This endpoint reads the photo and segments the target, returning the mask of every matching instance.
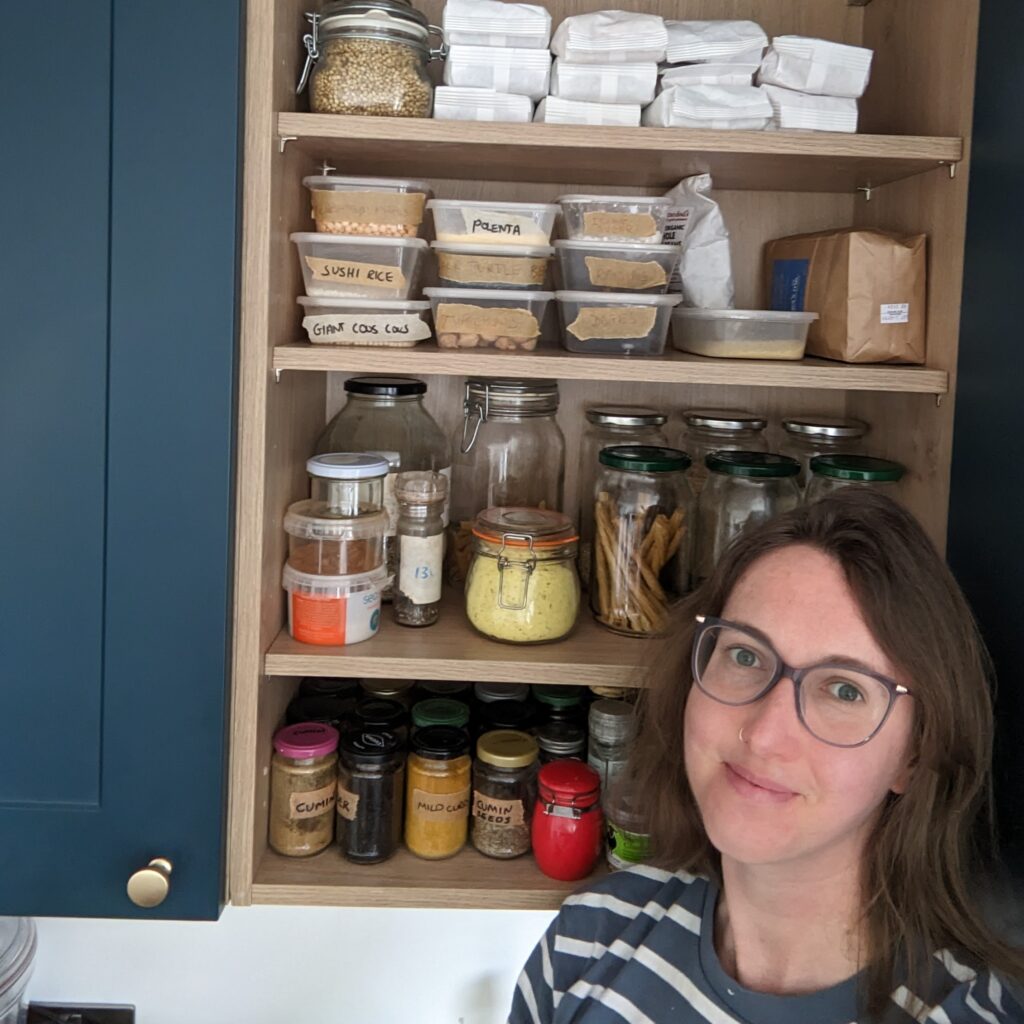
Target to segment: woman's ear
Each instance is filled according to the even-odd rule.
[[[916,765],[916,759],[911,759],[904,764],[890,788],[891,792],[896,795],[903,795],[909,787]]]

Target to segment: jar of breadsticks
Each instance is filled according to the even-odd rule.
[[[591,607],[597,620],[613,631],[634,636],[657,636],[665,630],[671,605],[689,590],[695,501],[686,476],[691,460],[684,452],[670,448],[647,446],[618,446],[605,448],[599,453],[600,470],[594,492],[594,538],[591,577]]]

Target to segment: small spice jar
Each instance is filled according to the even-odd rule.
[[[310,488],[312,501],[321,503],[322,515],[333,518],[355,518],[381,512],[385,509],[385,483],[389,470],[387,459],[375,454],[341,452],[317,455],[307,460],[306,468],[311,480]]]
[[[413,471],[399,474],[396,481],[395,497],[398,505],[397,536],[397,564],[393,600],[395,623],[406,626],[429,626],[439,621],[444,553],[444,513],[448,496],[448,479],[443,474],[432,471]]]
[[[415,681],[404,679],[362,679],[359,684],[360,693],[366,698],[382,699],[399,703],[407,710],[411,709],[414,699]]]
[[[299,695],[290,702],[285,713],[286,723],[290,725],[306,722],[327,724],[341,732],[346,728],[347,723],[355,708],[357,700],[356,696],[302,695],[301,690]]]
[[[494,730],[511,730],[528,733],[533,730],[536,716],[534,706],[528,702],[512,700],[501,700],[480,705],[477,716],[477,733],[481,735]]]
[[[539,748],[541,763],[548,763],[556,760],[571,759],[583,760],[586,754],[587,740],[586,731],[582,725],[574,722],[555,719],[548,721],[537,727],[535,735]]]
[[[887,460],[865,456],[852,455],[817,456],[810,461],[811,477],[807,487],[806,502],[810,504],[843,488],[853,485],[872,487],[893,494],[906,471],[901,464]]]
[[[525,702],[529,700],[530,688],[527,684],[513,683],[491,683],[479,682],[474,685],[474,697],[478,703],[484,704],[508,700]]]
[[[605,448],[599,455],[602,471],[595,486],[594,509],[596,528],[590,604],[597,620],[611,630],[628,635],[650,636],[660,634],[665,628],[671,603],[689,589],[694,513],[694,499],[685,474],[691,462],[687,454],[676,449],[639,446]]]
[[[460,701],[443,698],[432,698],[415,703],[412,709],[413,736],[420,729],[439,725],[450,726],[465,730],[469,729],[470,711],[468,705]]]
[[[356,517],[333,516],[324,502],[304,500],[289,505],[283,524],[289,539],[288,564],[297,571],[309,575],[340,577],[367,574],[379,569],[384,563],[384,539],[388,516],[382,512],[370,513]]]
[[[339,746],[340,760],[338,768],[337,807],[337,841],[343,855],[355,863],[375,863],[388,859],[398,847],[402,834],[404,783],[404,760],[401,741],[395,733],[383,731],[350,733],[341,738]]]
[[[420,699],[428,699],[434,697],[444,697],[463,702],[468,706],[472,704],[473,698],[473,687],[471,683],[458,681],[422,680],[417,683],[417,694]]]
[[[269,839],[270,847],[282,855],[296,857],[311,856],[326,848],[333,840],[336,793],[339,733],[333,727],[319,723],[298,723],[279,730],[274,736],[270,778]]]
[[[586,708],[583,697],[584,691],[582,687],[567,685],[533,685],[532,694],[537,704],[539,721],[543,723],[548,721],[561,720],[582,724],[586,719]]]
[[[546,876],[563,881],[577,881],[589,875],[600,855],[603,842],[603,817],[599,801],[600,786],[597,773],[587,765],[577,761],[558,761],[542,766],[538,778],[538,798],[534,811],[532,826],[532,843],[536,864]]]
[[[382,698],[370,697],[359,701],[356,705],[352,720],[354,731],[379,732],[385,731],[395,733],[404,747],[408,739],[408,712],[402,704],[395,700]]]
[[[314,696],[327,696],[355,700],[359,695],[359,684],[357,679],[339,677],[304,677],[300,683],[299,692],[299,697]]]
[[[477,515],[474,527],[474,555],[466,582],[465,596],[467,616],[474,628],[489,638],[511,643],[543,643],[560,639],[569,634],[575,626],[579,609],[580,591],[575,562],[577,551],[577,535],[570,518],[559,512],[525,508],[492,508]]]
[[[682,414],[684,428],[681,446],[693,459],[689,475],[690,483],[694,494],[699,496],[709,478],[705,458],[716,451],[766,451],[767,445],[764,435],[767,424],[766,418],[748,412],[716,410],[690,410]]]
[[[798,484],[805,489],[811,478],[810,465],[812,457],[856,453],[869,429],[867,424],[859,420],[815,416],[784,419],[782,423],[785,439],[781,452],[800,461],[801,469]]]
[[[407,763],[405,842],[410,852],[422,858],[434,860],[452,857],[461,850],[467,839],[471,789],[471,762],[468,737],[463,730],[449,726],[432,726],[418,731],[413,739],[413,748]]]
[[[636,734],[636,716],[634,706],[622,700],[602,699],[591,704],[589,711],[588,763],[600,776],[602,791],[605,797],[612,791],[614,783],[623,775],[627,767],[630,746]]]
[[[535,740],[527,734],[512,730],[497,730],[482,735],[477,744],[477,756],[473,768],[473,797],[471,827],[471,840],[474,847],[484,855],[501,859],[512,859],[530,850],[530,825],[536,793],[536,781],[538,750]]]

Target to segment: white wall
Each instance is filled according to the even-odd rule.
[[[554,915],[550,912],[249,907],[226,907],[218,923],[147,922],[102,920],[38,919],[39,950],[28,994],[33,1000],[135,1004],[139,1024],[368,1024],[502,1024],[520,967]]]

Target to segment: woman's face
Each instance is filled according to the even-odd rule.
[[[824,744],[805,729],[797,716],[791,679],[783,678],[768,695],[755,704],[735,708],[716,702],[693,685],[683,718],[686,772],[711,842],[723,856],[750,865],[780,864],[838,858],[858,860],[875,815],[889,792],[905,788],[914,702],[905,696],[897,700],[883,728],[864,746],[842,749]],[[855,659],[875,671],[904,683],[874,639],[836,561],[813,547],[792,545],[763,557],[739,580],[720,617],[763,632],[786,664],[801,668],[824,660]]]

